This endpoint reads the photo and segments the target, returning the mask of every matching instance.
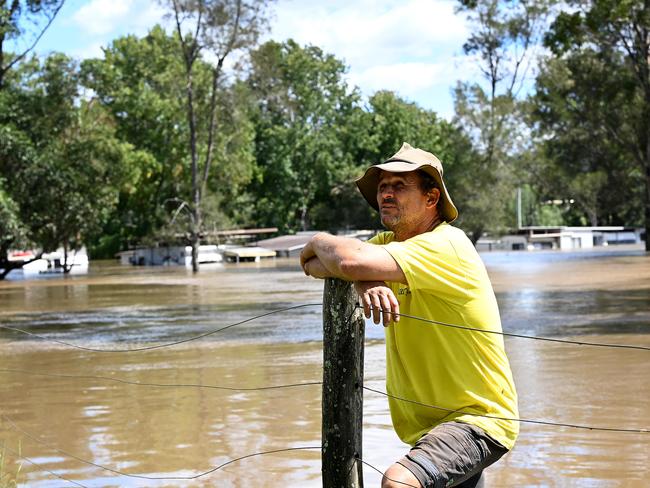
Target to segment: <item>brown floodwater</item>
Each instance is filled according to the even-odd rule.
[[[18,486],[47,487],[86,486],[91,487],[258,486],[271,487],[320,487],[320,384],[322,369],[322,342],[320,306],[308,306],[265,316],[188,343],[140,352],[90,352],[51,342],[55,340],[101,349],[128,349],[187,339],[274,310],[321,301],[322,283],[302,276],[295,260],[280,259],[270,262],[206,267],[197,277],[181,268],[131,268],[108,263],[92,264],[90,275],[0,282],[0,324],[37,334],[43,338],[0,329],[0,455],[4,455],[0,486],[17,474]],[[650,257],[637,250],[575,253],[495,253],[483,255],[494,282],[505,331],[586,341],[650,346]],[[518,338],[505,339],[519,393],[521,418],[609,428],[650,429],[650,352],[548,343]],[[650,478],[650,433],[605,432],[524,423],[515,449],[487,472],[488,486],[541,487],[643,487]],[[385,396],[365,392],[363,460],[382,471],[407,450],[392,431]],[[384,389],[383,328],[367,324],[365,385]],[[365,486],[380,486],[380,475],[365,465]],[[194,479],[169,479],[194,477],[243,456],[249,456]],[[302,447],[307,449],[250,456],[255,453]],[[280,385],[297,385],[288,388],[253,390]]]

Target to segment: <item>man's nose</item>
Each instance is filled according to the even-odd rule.
[[[394,189],[392,185],[383,185],[378,189],[378,193],[381,198],[386,198],[394,195]]]

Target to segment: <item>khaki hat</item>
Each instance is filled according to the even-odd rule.
[[[377,190],[381,171],[397,173],[421,170],[432,176],[437,183],[441,191],[439,209],[444,220],[449,223],[453,222],[458,216],[458,211],[451,199],[442,178],[443,174],[442,162],[432,153],[415,148],[404,142],[399,151],[385,162],[371,166],[362,177],[355,181],[364,198],[374,209],[378,211]]]

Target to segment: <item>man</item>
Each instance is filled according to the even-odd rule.
[[[518,432],[516,392],[501,335],[449,327],[406,316],[496,332],[502,331],[497,304],[486,270],[474,247],[462,231],[449,225],[459,215],[444,185],[442,163],[432,154],[405,144],[395,155],[383,163],[370,167],[356,184],[370,205],[379,211],[382,223],[388,230],[366,242],[319,233],[312,238],[301,253],[301,264],[305,273],[317,278],[336,277],[355,282],[367,319],[372,315],[375,324],[383,321],[386,334],[386,382],[392,421],[399,438],[413,447],[406,456],[388,468],[382,480],[382,488],[411,486],[425,488],[482,486],[482,471],[513,447]]]

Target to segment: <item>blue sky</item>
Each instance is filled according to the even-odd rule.
[[[462,45],[470,32],[462,16],[454,13],[455,2],[448,0],[330,0],[324,1],[302,0],[279,0],[273,7],[271,30],[267,37],[279,40],[292,38],[302,44],[314,44],[343,60],[349,68],[348,77],[350,84],[358,86],[366,96],[380,89],[391,89],[404,98],[449,118],[454,113],[451,92],[457,80],[467,81],[478,77],[475,61],[462,54]],[[67,0],[59,15],[37,47],[37,52],[61,51],[78,58],[101,56],[101,47],[109,44],[112,39],[127,34],[144,35],[155,23],[164,23],[165,10],[154,0]]]

